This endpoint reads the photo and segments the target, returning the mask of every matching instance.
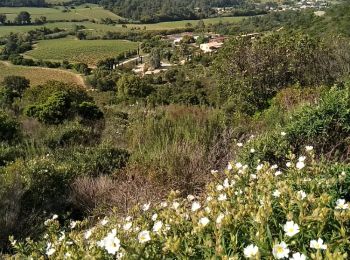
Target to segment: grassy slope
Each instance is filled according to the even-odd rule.
[[[81,85],[85,85],[80,75],[78,75],[71,72],[57,69],[42,68],[36,67],[16,66],[8,64],[9,63],[0,62],[0,81],[2,81],[4,77],[12,75],[23,76],[29,79],[32,85],[37,85],[45,83],[48,79],[53,80],[58,80],[63,81],[69,83],[76,83]]]
[[[138,43],[134,42],[119,40],[92,40],[80,41],[73,38],[64,38],[62,39],[52,40],[48,40],[40,41],[35,49],[26,53],[26,55],[32,57],[36,59],[53,60],[68,60],[72,62],[82,62],[86,63],[90,65],[96,65],[97,61],[104,58],[113,57],[122,52],[137,48]]]
[[[99,19],[108,17],[112,19],[116,19],[121,18],[115,14],[96,5],[88,5],[90,8],[86,8],[87,5],[83,5],[70,10],[70,12],[63,12],[63,7],[49,8],[44,8],[26,7],[22,8],[2,7],[0,9],[0,13],[3,13],[7,15],[8,20],[13,21],[17,14],[22,11],[26,11],[30,13],[32,17],[32,20],[39,17],[44,16],[49,20],[69,20],[76,19],[74,20],[93,19]]]

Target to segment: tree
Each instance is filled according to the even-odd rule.
[[[161,65],[161,55],[160,50],[159,48],[156,48],[152,49],[152,50],[150,54],[150,58],[149,62],[152,68],[156,69],[160,67]]]
[[[6,76],[1,84],[4,88],[1,94],[2,94],[2,102],[6,103],[7,104],[12,104],[15,98],[21,98],[25,90],[30,87],[30,81],[24,77],[22,76]]]
[[[76,37],[80,40],[85,40],[87,36],[87,34],[85,32],[81,31],[77,31],[76,33]]]
[[[125,100],[139,98],[144,98],[151,94],[153,90],[153,88],[142,79],[134,75],[124,75],[118,80],[117,85],[117,96],[119,100]]]
[[[7,19],[7,16],[4,14],[0,14],[0,24],[5,24]]]
[[[28,12],[24,11],[23,11],[18,14],[18,15],[15,19],[15,23],[20,24],[30,24],[31,22],[31,16]]]

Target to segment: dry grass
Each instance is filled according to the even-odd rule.
[[[0,62],[0,82],[7,76],[13,75],[20,76],[24,76],[30,80],[32,86],[41,84],[45,83],[48,79],[53,80],[57,80],[62,81],[68,83],[75,83],[80,85],[85,86],[84,82],[81,76],[77,74],[71,72],[58,69],[43,68],[37,67],[17,66],[9,64],[10,63]]]

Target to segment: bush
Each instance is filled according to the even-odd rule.
[[[0,141],[11,142],[19,138],[20,132],[20,130],[18,122],[10,117],[5,111],[1,110],[0,111]]]
[[[349,149],[350,123],[350,99],[348,87],[341,89],[335,87],[327,91],[322,92],[317,102],[309,104],[307,103],[298,108],[293,112],[285,114],[282,127],[278,126],[273,128],[267,132],[249,141],[249,143],[239,154],[241,160],[245,162],[256,163],[257,158],[276,163],[280,162],[284,154],[291,153],[299,153],[303,151],[304,146],[308,144],[314,147],[319,155],[333,160],[348,161],[350,152]],[[249,151],[252,149],[259,151],[256,154]]]
[[[46,220],[48,236],[35,242],[31,240],[14,245],[18,257],[32,257],[37,258],[47,256],[61,259],[66,253],[75,258],[82,258],[88,256],[92,258],[110,259],[121,258],[128,259],[147,258],[151,259],[170,258],[182,258],[205,259],[218,258],[227,259],[231,258],[238,259],[248,258],[257,259],[283,259],[297,253],[316,259],[348,259],[350,252],[346,241],[350,234],[350,205],[348,200],[342,198],[350,196],[343,191],[350,179],[350,168],[344,165],[328,165],[314,160],[312,151],[303,157],[304,167],[297,167],[298,160],[293,160],[290,168],[281,173],[278,169],[265,162],[256,169],[240,165],[236,162],[231,162],[224,173],[214,173],[216,179],[209,184],[203,196],[189,196],[185,199],[179,198],[175,192],[170,193],[169,198],[159,203],[148,203],[133,211],[125,218],[113,214],[96,223],[91,224],[88,220],[70,222],[69,227],[60,226],[59,222],[53,218]],[[321,248],[314,246],[317,240],[321,244]],[[64,238],[61,234],[66,231]]]
[[[103,117],[103,113],[102,112],[98,107],[98,106],[93,103],[89,102],[82,102],[78,107],[78,114],[85,119],[90,120],[97,120],[102,118]]]

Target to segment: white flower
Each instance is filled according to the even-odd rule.
[[[138,239],[140,243],[145,243],[151,240],[150,234],[149,231],[145,230],[143,231],[141,231],[138,235]]]
[[[205,210],[208,214],[209,213],[211,212],[211,209],[208,207],[206,207]]]
[[[218,173],[218,170],[211,170],[211,174],[214,174]]]
[[[304,168],[305,167],[305,163],[302,161],[298,161],[296,165],[296,168],[300,170]]]
[[[147,203],[143,205],[142,210],[145,211],[149,210],[150,206],[150,203]]]
[[[84,237],[86,240],[89,239],[92,234],[93,230],[94,229],[90,229],[88,230],[84,233]]]
[[[313,146],[306,146],[305,149],[307,151],[312,151],[313,150]]]
[[[334,208],[338,209],[345,210],[349,209],[349,205],[348,204],[345,200],[346,199],[338,199],[336,202],[336,207]]]
[[[288,259],[292,260],[306,260],[306,256],[305,255],[298,252],[296,253],[294,253],[291,258]]]
[[[225,216],[223,213],[220,213],[217,218],[216,221],[217,224],[221,224],[221,223]]]
[[[284,226],[284,230],[286,235],[290,237],[291,237],[298,233],[299,232],[299,228],[298,224],[294,223],[294,221],[287,221],[285,225]]]
[[[279,190],[275,190],[272,195],[277,198],[280,197],[281,194]]]
[[[151,218],[153,220],[151,221],[156,221],[158,216],[158,214],[154,213],[156,214],[153,214]]]
[[[173,209],[177,210],[176,209],[181,205],[177,202],[173,202],[173,206],[172,204],[173,208]]]
[[[255,153],[255,149],[253,148],[251,148],[250,151],[250,153]]]
[[[283,240],[282,242],[273,246],[273,252],[272,250],[273,256],[277,259],[288,258],[288,255],[290,251],[287,246],[287,245]]]
[[[46,251],[46,255],[50,256],[54,254],[56,250],[55,249],[49,241],[47,244]]]
[[[198,202],[193,202],[191,208],[192,211],[194,212],[201,208],[201,204]]]
[[[226,178],[223,183],[223,185],[225,188],[229,188],[230,186],[230,184],[228,178]]]
[[[211,221],[206,217],[202,217],[201,219],[200,217],[199,224],[204,227],[205,226]]]
[[[243,166],[240,162],[237,162],[235,165],[236,168],[239,169]]]
[[[48,219],[44,221],[44,225],[47,226],[51,223],[52,219]]]
[[[131,216],[127,216],[125,219],[126,222],[128,222],[132,220],[132,217]]]
[[[210,197],[209,195],[206,200],[208,202],[210,202],[212,199],[211,195]]]
[[[286,136],[286,133],[282,131],[281,134],[281,136]]]
[[[243,145],[243,143],[237,143],[238,148],[239,147],[242,147]]]
[[[58,240],[61,242],[62,241],[65,239],[65,234],[63,230],[61,233],[61,235]]]
[[[120,245],[120,241],[116,236],[116,229],[113,229],[110,233],[106,234],[108,235],[100,241],[98,243],[99,246],[103,248],[110,254],[115,255],[116,252],[119,251]]]
[[[306,158],[305,156],[300,156],[298,159],[299,162],[304,162]]]
[[[224,187],[223,186],[219,184],[219,185],[216,186],[217,191],[220,191],[224,189]]]
[[[73,229],[74,229],[77,224],[77,222],[75,221],[71,221],[70,224],[70,228]]]
[[[188,195],[187,198],[188,201],[191,201],[195,199],[196,198],[192,195]]]
[[[132,222],[127,222],[127,223],[123,225],[123,229],[126,231],[130,230],[130,229],[132,226]]]
[[[230,162],[229,161],[227,168],[228,170],[232,170],[233,167],[232,166]]]
[[[252,179],[257,179],[257,175],[255,174],[251,174],[250,177]]]
[[[276,164],[273,165],[269,168],[273,170],[278,168],[278,165]]]
[[[67,253],[66,252],[64,256],[66,257],[64,258],[70,258],[72,255],[68,252]]]
[[[218,198],[218,201],[223,201],[227,200],[227,198],[226,194],[220,194]]]
[[[252,244],[248,245],[248,246],[244,248],[244,256],[247,258],[252,258],[257,255],[259,250],[258,247],[253,244]]]
[[[157,233],[158,232],[160,231],[163,225],[162,221],[156,221],[153,227],[153,231]]]
[[[168,206],[167,202],[161,202],[160,206],[163,208],[167,207]]]
[[[260,171],[263,167],[264,165],[263,164],[259,164],[256,169],[258,171]]]
[[[281,175],[283,173],[280,171],[276,171],[274,175],[277,176]]]
[[[286,165],[288,168],[291,167],[292,163],[291,165],[291,162],[287,162]]]
[[[52,220],[54,220],[58,218],[58,216],[59,215],[55,214],[52,216]]]
[[[302,200],[306,198],[307,195],[306,194],[303,190],[301,190],[297,192],[297,195],[298,199]]]
[[[106,217],[100,222],[102,226],[105,226],[109,221]]]
[[[320,238],[317,240],[311,240],[310,243],[310,248],[319,249],[323,249],[323,250],[327,249],[327,245],[323,244],[323,240]]]

